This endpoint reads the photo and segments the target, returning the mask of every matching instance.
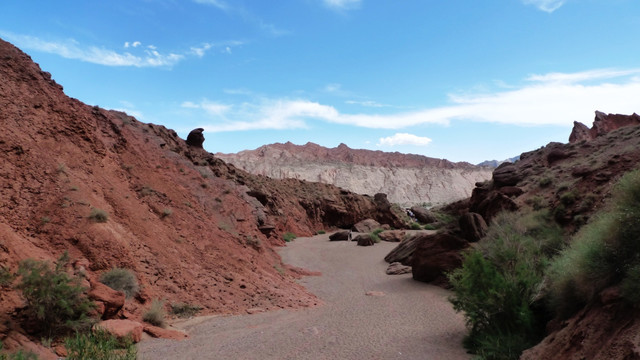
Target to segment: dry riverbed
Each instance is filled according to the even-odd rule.
[[[398,244],[381,242],[372,247],[358,247],[352,242],[329,242],[327,234],[309,238],[299,238],[279,251],[285,263],[321,273],[323,275],[306,277],[299,281],[323,301],[325,305],[303,310],[284,310],[247,315],[202,317],[174,324],[190,334],[190,338],[182,341],[155,339],[139,343],[139,359],[330,359],[470,359],[461,345],[465,330],[462,316],[455,313],[447,299],[450,293],[440,288],[413,281],[410,274],[390,276],[385,274],[387,265],[382,258]]]

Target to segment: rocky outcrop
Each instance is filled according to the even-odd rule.
[[[591,140],[615,130],[623,127],[640,125],[640,116],[635,113],[631,115],[613,114],[606,114],[597,110],[596,113],[592,128],[589,129],[587,126],[579,122],[574,121],[574,127],[569,138],[569,142],[572,143]]]
[[[188,134],[186,141],[186,144],[193,147],[202,148],[205,140],[203,133],[204,129],[202,128],[198,128],[193,130]]]
[[[418,246],[412,256],[411,265],[413,278],[419,281],[432,283],[438,285],[445,285],[449,282],[446,277],[447,273],[461,266],[462,262],[462,256],[461,251],[469,246],[468,242],[453,235],[443,233],[441,234],[430,235],[420,238]]]
[[[343,144],[335,148],[326,148],[313,143],[300,146],[291,143],[264,145],[256,150],[249,150],[234,154],[216,154],[216,156],[252,173],[277,178],[293,178],[310,181],[316,181],[335,185],[357,193],[372,195],[379,193],[387,194],[390,202],[408,206],[425,203],[440,204],[468,197],[475,182],[490,179],[491,169],[472,165],[467,163],[453,163],[446,160],[436,159],[418,155],[352,149]]]
[[[125,295],[123,292],[114,290],[109,287],[108,286],[96,281],[91,281],[91,288],[88,294],[89,298],[93,300],[97,303],[97,309],[103,319],[113,319],[121,310],[125,303]]]
[[[418,246],[424,237],[432,235],[436,232],[433,231],[415,231],[410,235],[406,236],[398,245],[385,256],[384,260],[389,263],[399,262],[405,265],[410,265],[412,256],[415,250]]]

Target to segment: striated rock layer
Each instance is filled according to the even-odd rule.
[[[465,162],[454,163],[447,160],[431,158],[419,155],[352,149],[342,143],[337,148],[326,148],[311,142],[301,146],[289,142],[266,145],[254,150],[243,151],[236,154],[215,154],[220,158],[252,173],[279,179],[286,178],[293,178],[332,184],[357,193],[372,195],[379,192],[387,194],[391,202],[407,206],[424,203],[441,204],[461,199],[470,196],[475,183],[491,179],[491,169],[475,166]]]

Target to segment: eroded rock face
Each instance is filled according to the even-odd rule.
[[[589,141],[622,127],[640,125],[640,116],[635,113],[631,115],[613,114],[606,114],[597,110],[596,113],[592,128],[589,129],[587,126],[579,122],[574,121],[574,127],[569,138],[569,142],[572,143],[583,141]]]

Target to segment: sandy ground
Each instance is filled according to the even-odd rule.
[[[285,263],[311,270],[322,272],[322,276],[306,277],[299,281],[323,301],[324,305],[309,309],[266,312],[249,315],[200,317],[174,324],[190,334],[190,338],[182,341],[155,339],[139,343],[139,359],[157,359],[334,359],[470,359],[461,345],[465,330],[462,316],[455,313],[447,300],[448,292],[440,288],[413,281],[410,274],[390,276],[385,274],[386,265],[383,258],[396,244],[383,242],[371,247],[358,247],[352,242],[328,242],[328,234],[309,238],[299,238],[279,251]],[[373,296],[365,293],[375,292]]]

